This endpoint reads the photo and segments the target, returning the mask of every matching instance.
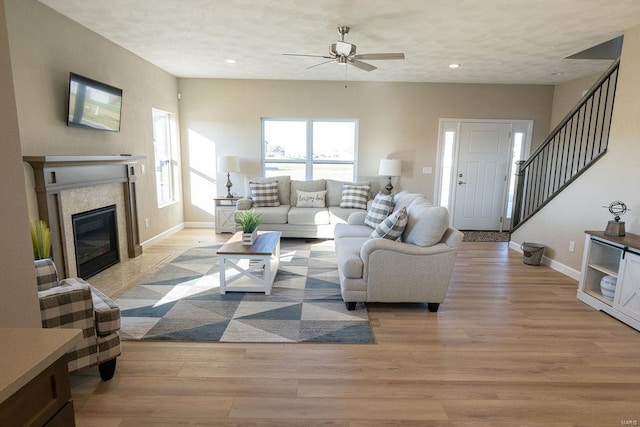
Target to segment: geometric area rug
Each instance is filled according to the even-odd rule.
[[[116,300],[121,310],[121,338],[125,340],[264,343],[268,342],[287,343],[375,343],[365,304],[358,304],[356,310],[348,311],[341,296],[333,240],[281,239],[281,241],[281,258],[271,295],[254,292],[228,292],[224,295],[219,294],[219,275],[217,251],[222,245],[214,245],[191,248],[148,274]]]

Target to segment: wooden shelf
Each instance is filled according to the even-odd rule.
[[[619,266],[615,264],[605,264],[591,263],[590,262],[589,267],[599,271],[607,275],[613,276],[617,278],[618,276],[618,272]]]

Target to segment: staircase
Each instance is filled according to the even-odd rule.
[[[570,112],[526,161],[519,161],[512,221],[512,233],[548,203],[606,153],[607,149],[619,68],[619,59],[610,66],[610,67],[585,95],[577,106]]]

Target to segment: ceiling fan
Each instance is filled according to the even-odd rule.
[[[349,33],[351,27],[345,26],[338,26],[337,30],[341,36],[341,40],[331,44],[329,48],[329,55],[290,54],[288,53],[282,54],[288,56],[295,56],[325,58],[329,60],[310,66],[305,69],[313,68],[327,63],[334,62],[341,64],[349,64],[357,68],[369,72],[378,68],[360,60],[396,60],[405,59],[404,53],[384,53],[362,54],[356,54],[356,45],[344,41],[345,35]]]

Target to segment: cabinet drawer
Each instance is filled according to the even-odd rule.
[[[0,425],[5,427],[14,426],[43,426],[65,407],[71,398],[67,356],[64,355],[44,370],[18,391],[0,404]],[[73,421],[73,406],[69,404],[70,408]],[[65,426],[72,426],[75,424],[67,422]]]

